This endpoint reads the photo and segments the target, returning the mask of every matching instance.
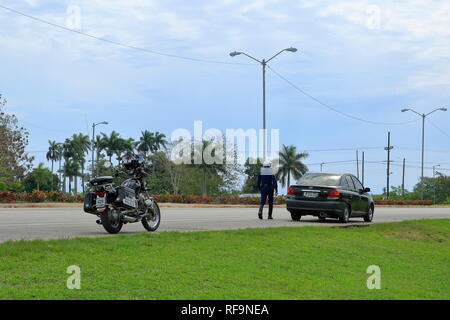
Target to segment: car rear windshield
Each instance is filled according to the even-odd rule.
[[[327,174],[316,173],[318,174],[306,174],[299,179],[298,183],[299,185],[312,186],[337,186],[339,185],[341,176],[339,175]]]

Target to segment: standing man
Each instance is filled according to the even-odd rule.
[[[278,187],[276,178],[271,167],[271,162],[266,161],[263,165],[263,168],[261,168],[261,172],[258,178],[257,186],[261,194],[260,206],[258,214],[259,219],[263,219],[263,208],[266,202],[267,197],[268,198],[269,210],[268,219],[273,219],[272,215],[273,209],[273,205],[274,191],[277,196],[278,194]]]

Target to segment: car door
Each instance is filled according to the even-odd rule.
[[[369,198],[368,194],[363,192],[364,191],[364,187],[357,177],[352,176],[352,178],[356,188],[360,195],[360,205],[359,203],[360,211],[363,215],[364,214],[368,212],[369,204]]]
[[[357,216],[361,214],[361,207],[360,194],[357,190],[352,178],[349,174],[346,177],[348,185],[350,190],[349,190],[351,197],[351,206],[352,216]]]
[[[342,199],[347,203],[351,204],[352,200],[352,196],[353,192],[350,188],[345,175],[341,177],[340,186]]]

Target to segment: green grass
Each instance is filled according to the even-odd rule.
[[[165,232],[153,234],[147,233],[90,239],[83,238],[70,240],[8,242],[0,245],[0,299],[450,299],[450,219],[442,219],[371,225],[363,228],[339,228],[317,227],[259,229],[187,233]],[[382,286],[381,290],[368,290],[366,286],[367,277],[366,270],[369,265],[377,265],[381,267]],[[66,285],[66,270],[69,265],[81,266],[81,290],[67,290]]]

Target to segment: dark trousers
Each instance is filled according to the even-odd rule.
[[[261,197],[260,204],[261,208],[266,202],[266,201],[268,197],[268,201],[269,207],[273,207],[274,190],[261,190]]]

